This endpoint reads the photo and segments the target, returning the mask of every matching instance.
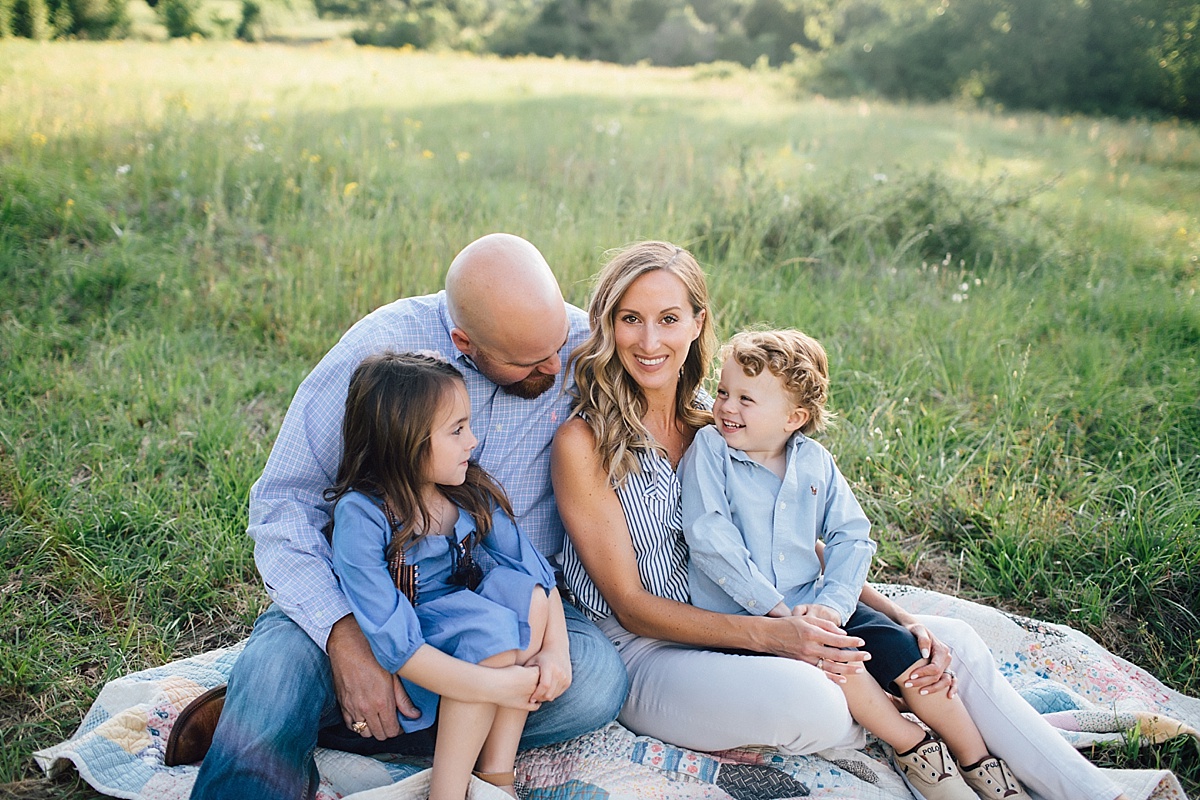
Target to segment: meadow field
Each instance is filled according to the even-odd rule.
[[[710,277],[721,336],[753,323],[797,326],[822,339],[831,354],[837,426],[825,438],[872,518],[880,547],[873,579],[926,586],[1079,628],[1180,691],[1200,696],[1200,130],[1188,125],[797,97],[784,73],[717,66],[673,70],[536,59],[507,60],[354,48],[346,42],[301,46],[187,42],[47,43],[0,40],[0,782],[0,796],[92,796],[84,783],[40,780],[29,753],[69,736],[106,679],[240,640],[266,602],[245,532],[247,499],[298,382],[353,321],[394,297],[437,291],[453,253],[478,235],[499,230],[522,234],[543,250],[570,301],[583,306],[606,250],[640,238],[667,238],[695,251]],[[1132,737],[1127,746],[1092,754],[1100,763],[1176,768],[1190,794],[1200,797],[1200,756],[1189,741],[1148,748]]]

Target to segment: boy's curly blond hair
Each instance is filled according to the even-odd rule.
[[[811,435],[824,429],[834,416],[826,407],[829,392],[828,357],[821,343],[801,331],[793,329],[747,331],[736,334],[722,347],[719,355],[721,362],[730,357],[742,367],[746,375],[754,378],[765,370],[780,378],[794,405],[806,410],[810,416],[800,430],[806,435]]]

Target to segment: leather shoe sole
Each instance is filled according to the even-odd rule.
[[[168,736],[164,758],[164,765],[170,767],[201,761],[210,748],[215,730],[224,704],[227,686],[223,685],[204,692],[189,703],[179,714]]]

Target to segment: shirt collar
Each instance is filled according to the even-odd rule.
[[[460,366],[478,372],[478,368],[468,356],[460,351],[454,343],[451,332],[455,325],[449,314],[446,291],[442,290],[438,294],[438,313],[445,335],[445,353],[456,353],[454,360]]]
[[[454,538],[456,542],[461,542],[468,536],[476,530],[474,518],[463,508],[458,507],[458,517],[454,526]]]
[[[785,447],[785,451],[789,463],[796,452],[808,438],[801,431],[797,430],[790,437]],[[759,464],[742,450],[727,446],[731,457],[744,463],[748,463]]]

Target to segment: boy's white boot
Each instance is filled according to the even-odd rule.
[[[979,797],[988,800],[1032,800],[1003,760],[993,756],[990,756],[971,769],[962,771],[963,777],[967,784],[975,790]]]
[[[963,779],[946,745],[941,740],[929,739],[907,754],[894,756],[894,762],[908,785],[917,795],[925,800],[978,800],[976,793]]]

